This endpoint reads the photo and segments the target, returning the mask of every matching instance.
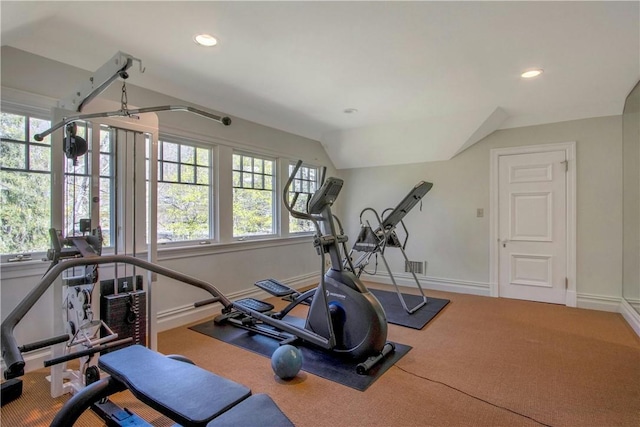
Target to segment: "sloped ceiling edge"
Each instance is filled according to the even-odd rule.
[[[322,135],[321,143],[337,169],[344,169],[449,160],[497,129],[509,115],[499,106],[491,106],[466,113],[407,121],[352,129],[328,132]]]

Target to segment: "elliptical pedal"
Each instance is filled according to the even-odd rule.
[[[267,279],[256,282],[254,285],[275,296],[280,297],[287,296],[297,292],[288,286],[274,279]]]
[[[274,309],[274,305],[269,303],[252,298],[245,298],[235,301],[234,300],[234,304],[240,305],[255,311],[262,313],[270,311]]]

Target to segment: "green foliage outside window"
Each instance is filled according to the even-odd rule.
[[[2,139],[0,146],[0,253],[6,254],[44,251],[49,248],[50,206],[50,187],[51,183],[50,166],[50,141],[48,137],[40,143],[35,142],[33,135],[50,126],[50,122],[21,115],[4,113],[0,114],[0,135]]]
[[[157,212],[158,218],[158,242],[183,241],[209,239],[209,187],[184,184],[158,183],[158,190]]]
[[[233,154],[233,236],[238,237],[275,234],[274,223],[274,169],[275,161],[244,154]]]
[[[273,191],[242,189],[234,188],[233,197],[233,234],[237,237],[241,236],[262,235],[273,234]]]
[[[38,143],[32,136],[50,127],[50,122],[24,115],[1,112],[0,118],[0,222],[0,253],[8,254],[46,251],[50,245],[48,232],[51,222],[51,147],[50,136]],[[188,144],[161,141],[158,155],[158,242],[203,240],[211,238],[211,212],[212,188],[211,149]],[[251,155],[233,154],[233,236],[238,237],[275,234],[275,161]],[[77,167],[67,165],[65,169],[65,221],[68,235],[74,231],[80,218],[89,217],[90,183],[89,156],[81,158]],[[105,232],[105,246],[110,246],[111,216],[115,158],[111,131],[104,126],[100,131],[99,174],[100,224]],[[296,204],[296,209],[303,210],[307,197],[316,190],[317,169],[304,166],[294,182],[294,188],[302,193]],[[311,223],[291,218],[290,232],[304,232],[313,230]]]
[[[205,240],[210,238],[210,200],[212,196],[210,182],[210,149],[166,141],[162,141],[159,146],[157,218],[158,222],[157,230],[158,242]]]
[[[9,172],[2,170],[0,174],[0,253],[9,254],[46,251],[50,245],[49,235],[50,221],[50,175],[14,172]],[[5,153],[3,149],[0,155],[4,160]]]

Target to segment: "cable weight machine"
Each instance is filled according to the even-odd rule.
[[[51,346],[52,357],[44,363],[51,368],[51,394],[55,397],[68,392],[74,393],[89,383],[94,376],[93,367],[99,353],[132,342],[132,338],[125,340],[100,318],[101,301],[98,297],[98,265],[108,265],[101,273],[117,287],[119,279],[131,277],[136,285],[142,276],[149,310],[138,311],[136,315],[147,318],[146,335],[141,342],[154,349],[156,345],[155,331],[156,317],[150,290],[161,268],[155,264],[157,248],[153,238],[145,248],[145,237],[156,235],[156,210],[153,196],[147,208],[145,192],[157,193],[157,118],[152,113],[166,111],[181,111],[191,113],[226,126],[232,124],[229,117],[216,115],[190,106],[168,105],[132,109],[128,107],[125,80],[129,78],[128,71],[135,62],[140,62],[140,73],[145,71],[140,60],[126,53],[118,52],[67,98],[60,100],[53,110],[53,126],[34,136],[37,142],[52,134],[52,165],[63,164],[65,155],[68,160],[66,169],[52,169],[53,182],[66,182],[79,176],[76,169],[79,159],[91,152],[80,164],[89,164],[89,173],[83,175],[90,181],[89,218],[79,220],[79,227],[74,217],[72,227],[66,227],[70,236],[64,237],[62,231],[51,231],[52,248],[47,256],[52,265],[35,289],[2,322],[2,351],[7,367],[3,372],[6,379],[15,379],[23,374],[25,365],[22,354]],[[97,154],[103,125],[112,130],[122,149],[120,154],[115,155],[115,183],[124,195],[111,200],[115,207],[111,225],[112,240],[108,251],[114,255],[103,255],[99,225],[94,233],[89,233],[92,224],[100,225],[98,175],[100,158]],[[53,301],[56,307],[62,306],[61,314],[57,308],[53,320],[54,337],[19,346],[13,337],[13,329],[48,287],[53,289]],[[96,100],[87,114],[82,112],[97,96],[118,79],[122,80],[121,109],[114,110],[106,100]],[[59,230],[64,229],[65,204],[62,186],[52,186],[52,225]],[[149,181],[147,190],[144,174],[127,173],[146,162],[144,144],[148,144]],[[72,359],[80,359],[80,369],[70,374],[64,365]],[[141,268],[141,255],[146,255],[145,276],[136,275],[136,268]],[[193,280],[170,272],[168,276],[192,285]],[[145,208],[148,213],[148,227],[135,227],[136,222],[144,224]],[[199,287],[211,291],[211,286],[200,283]],[[81,133],[79,127],[86,124],[87,132]],[[215,295],[208,303],[220,301]],[[133,216],[126,214],[125,210],[134,211]],[[128,155],[123,150],[129,150],[134,155]]]

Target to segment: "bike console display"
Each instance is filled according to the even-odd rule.
[[[335,177],[331,177],[325,180],[325,181],[319,190],[318,189],[309,202],[308,207],[308,213],[313,214],[318,214],[322,212],[327,205],[332,205],[340,192],[343,185],[343,180]]]

